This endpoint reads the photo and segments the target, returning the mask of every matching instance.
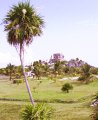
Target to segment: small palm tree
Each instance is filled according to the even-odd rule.
[[[9,63],[6,68],[7,74],[7,76],[8,74],[10,78],[9,78],[11,82],[12,78],[12,74],[13,74],[15,70],[15,66],[13,65],[10,64],[12,63]]]
[[[54,110],[50,105],[42,103],[37,103],[36,106],[32,106],[30,105],[26,106],[24,110],[23,110],[21,115],[22,119],[23,120],[51,120],[52,116],[53,116]]]
[[[24,77],[25,83],[26,81],[26,85],[30,98],[30,99],[33,105],[34,105],[34,100],[33,100],[29,85],[25,74],[24,63],[24,47],[27,45],[31,44],[33,37],[38,36],[40,36],[42,33],[42,28],[44,24],[44,22],[42,18],[37,14],[36,13],[35,9],[32,6],[31,7],[29,2],[22,3],[24,2],[20,2],[20,3],[17,4],[19,5],[13,5],[13,6],[9,12],[7,14],[5,20],[4,18],[5,27],[5,31],[9,32],[8,33],[7,37],[8,43],[14,46],[18,50],[20,58],[22,69]]]

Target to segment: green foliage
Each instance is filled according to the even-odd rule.
[[[86,64],[83,65],[81,69],[82,71],[82,75],[86,76],[84,77],[89,77],[90,76],[90,72],[89,71],[91,67],[91,66],[86,63]]]
[[[23,76],[19,73],[17,73],[13,76],[17,79],[19,79]]]
[[[6,75],[10,76],[10,80],[12,80],[13,74],[15,74],[15,66],[13,64],[12,66],[10,62],[5,69],[6,73]]]
[[[57,76],[58,75],[59,75],[63,73],[64,71],[65,62],[63,61],[59,61],[59,60],[55,62],[54,65],[54,73],[56,78]]]
[[[92,74],[96,74],[94,75],[98,74],[98,68],[92,67],[91,67],[89,71],[91,75]]]
[[[61,90],[64,92],[67,92],[68,94],[69,90],[73,89],[73,86],[71,84],[67,83],[66,83],[62,86]]]
[[[85,76],[81,76],[77,79],[80,81],[84,81],[85,80]]]
[[[42,103],[39,103],[34,106],[29,105],[27,106],[26,107],[22,112],[22,119],[25,120],[51,120],[51,119],[53,112],[53,108],[46,104]]]
[[[33,64],[33,71],[37,78],[40,79],[40,78],[42,74],[43,69],[41,61],[39,60],[40,61],[35,61]]]
[[[41,28],[42,28],[44,23],[42,18],[38,15],[36,14],[35,9],[31,6],[29,2],[19,2],[18,5],[13,5],[7,14],[5,20],[4,18],[5,27],[5,31],[8,31],[8,40],[9,44],[15,45],[19,45],[19,44],[23,45],[24,43],[28,45],[29,43],[30,45],[32,41],[32,37],[35,36],[39,36],[42,32]]]
[[[35,75],[39,80],[40,78],[41,77],[47,77],[50,73],[50,68],[48,67],[50,67],[47,62],[46,62],[39,60],[40,61],[35,61],[33,64],[33,70],[32,70]]]
[[[98,100],[98,91],[94,96],[94,100]]]
[[[65,74],[69,72],[69,67],[67,66],[65,66],[64,70]]]
[[[19,79],[14,79],[13,82],[13,84],[18,84],[23,83],[23,80]]]
[[[82,82],[89,83],[90,81],[90,71],[89,73],[91,66],[86,63],[86,64],[83,65],[81,69],[81,76],[77,79],[80,81],[84,81]]]
[[[86,84],[90,83],[92,80],[89,74],[87,77],[86,75],[83,75],[79,77],[78,80],[79,81],[80,81]]]
[[[2,71],[1,71],[4,75],[4,72],[3,71],[5,71],[5,75],[9,76],[10,78],[10,80],[16,79],[20,79],[23,75],[22,68],[21,66],[16,66],[9,64],[8,64],[6,68],[3,69],[5,70],[2,69],[1,68]]]

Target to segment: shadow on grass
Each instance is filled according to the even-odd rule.
[[[35,102],[39,102],[50,103],[76,103],[78,101],[74,101],[72,100],[66,101],[59,99],[54,99],[52,100],[35,100]],[[30,102],[30,100],[28,99],[21,99],[7,98],[0,98],[0,101],[13,101],[26,102]]]

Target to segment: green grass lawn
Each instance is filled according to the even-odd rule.
[[[51,119],[54,120],[87,120],[85,119],[91,120],[90,116],[92,113],[92,108],[90,107],[90,103],[94,94],[97,93],[98,89],[98,80],[94,80],[94,81],[88,84],[80,84],[79,82],[67,80],[68,81],[60,81],[54,82],[51,80],[44,79],[40,80],[35,80],[29,79],[29,82],[34,99],[38,101],[45,101],[49,103],[55,110],[54,118]],[[25,88],[25,83],[22,83],[18,85],[16,84],[12,84],[12,82],[7,80],[8,81],[0,81],[0,99],[5,98],[12,99],[23,100],[21,101],[0,101],[0,120],[20,120],[19,115],[21,111],[21,109],[26,105],[24,104],[29,104],[29,102],[26,102],[30,99],[29,98],[26,87]],[[65,93],[61,91],[61,89],[62,85],[66,82],[68,82],[72,84],[73,86],[73,91],[72,89],[69,93]],[[23,101],[24,99],[25,101],[24,103]]]
[[[49,102],[55,102],[56,100],[59,101],[64,101],[68,102],[73,101],[77,101],[83,99],[87,97],[87,98],[90,97],[95,94],[98,90],[98,80],[95,80],[95,81],[88,84],[81,84],[74,81],[73,82],[71,81],[62,81],[64,82],[59,81],[58,80],[55,84],[53,81],[44,79],[45,80],[40,80],[43,82],[39,83],[41,82],[37,80],[32,81],[34,80],[29,80],[30,87],[33,95],[36,101],[37,100],[41,101],[44,100]],[[16,84],[12,84],[12,82],[10,81],[4,81],[0,82],[0,98],[11,98],[23,100],[26,99],[30,100],[29,99],[28,93],[26,88],[25,83],[22,83],[18,85]],[[66,83],[65,82],[68,82],[72,83],[73,87],[73,91],[72,89],[69,93],[65,93],[61,91],[62,84]]]
[[[70,104],[62,103],[50,103],[50,105],[54,108],[55,108],[53,119],[52,117],[51,120],[91,120],[90,114],[91,115],[92,113],[92,109],[87,105],[83,103],[74,103]],[[20,118],[20,114],[26,103],[22,102],[6,102],[0,101],[0,120],[20,120],[21,116]],[[29,102],[28,104],[30,104]]]

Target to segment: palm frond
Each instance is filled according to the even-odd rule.
[[[14,45],[19,44],[19,42],[22,44],[30,44],[32,40],[32,38],[36,36],[40,36],[42,33],[42,29],[44,25],[44,22],[41,16],[40,18],[40,15],[36,14],[36,11],[32,5],[31,7],[29,2],[22,3],[24,2],[20,2],[20,3],[17,4],[19,5],[13,5],[11,9],[7,14],[5,20],[4,18],[5,27],[5,31],[8,31],[8,39],[9,43]],[[26,11],[26,12],[24,15],[23,10],[24,8]]]

